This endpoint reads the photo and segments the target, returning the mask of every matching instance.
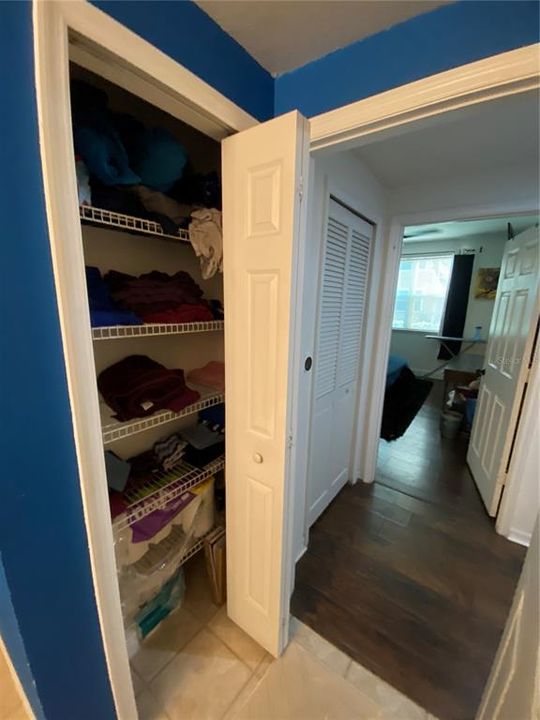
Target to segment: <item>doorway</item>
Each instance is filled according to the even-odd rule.
[[[475,380],[484,363],[477,350],[487,338],[493,301],[483,305],[474,295],[479,270],[501,265],[502,248],[508,237],[508,220],[515,233],[537,222],[537,205],[528,191],[538,183],[529,159],[537,157],[535,96],[494,104],[468,117],[455,113],[436,128],[361,147],[354,156],[372,178],[357,185],[358,195],[378,183],[378,190],[390,211],[386,217],[395,248],[403,258],[403,273],[398,286],[398,261],[393,285],[398,288],[395,317],[397,326],[392,333],[392,355],[398,346],[410,356],[409,378],[399,363],[391,369],[402,379],[395,406],[382,421],[389,440],[382,440],[373,482],[346,485],[310,529],[308,548],[298,564],[291,612],[368,669],[440,718],[473,717],[502,631],[524,555],[524,549],[498,536],[479,496],[466,465],[467,428],[453,439],[440,436],[440,415],[451,391],[464,416],[468,398],[464,387]],[[486,236],[479,240],[470,226],[458,254],[454,246],[441,240],[452,225],[467,226],[465,220],[498,223],[499,234],[489,247]],[[476,340],[457,354],[453,377],[444,377],[445,357],[438,358],[442,335]],[[444,312],[453,294],[467,299],[461,330],[444,329]],[[495,127],[514,126],[516,109],[523,132],[519,142],[496,144],[501,135]],[[454,265],[468,266],[468,285],[450,288]],[[421,285],[428,274],[432,293],[415,304],[413,276]],[[499,192],[505,165],[515,179],[504,203]],[[372,271],[372,293],[381,292],[373,283],[384,281]],[[478,143],[479,128],[491,128]],[[466,261],[453,263],[458,255]]]

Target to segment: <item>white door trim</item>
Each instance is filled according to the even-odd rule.
[[[359,146],[363,142],[370,142],[374,133],[380,138],[403,131],[404,126],[461,108],[539,87],[540,60],[538,43],[496,55],[407,84],[319,115],[310,119],[311,131],[311,150],[318,150],[339,147],[340,152],[351,145]]]
[[[36,95],[45,202],[71,410],[91,568],[105,655],[117,716],[121,720],[132,720],[137,716],[124,634],[113,547],[97,392],[87,378],[95,374],[84,268],[84,261],[73,153],[69,85],[70,36],[74,30],[91,59],[97,46],[100,50],[94,69],[100,71],[109,54],[109,78],[218,139],[228,134],[253,126],[257,121],[193,74],[92,5],[82,1],[53,2],[34,0],[33,17]]]
[[[233,132],[243,130],[259,123],[256,119],[186,68],[108,15],[84,0],[64,0],[55,4],[70,37],[70,57],[88,69],[99,74],[216,139],[220,140]],[[48,0],[34,0],[39,4],[49,5]]]

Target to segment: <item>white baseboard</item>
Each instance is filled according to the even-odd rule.
[[[511,541],[524,546],[529,547],[532,535],[531,533],[525,532],[518,530],[510,530],[506,538]]]

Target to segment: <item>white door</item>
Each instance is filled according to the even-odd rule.
[[[225,357],[226,377],[226,467],[228,615],[270,653],[278,656],[287,641],[292,562],[290,521],[293,513],[289,472],[292,401],[295,371],[293,359],[294,287],[298,252],[301,242],[302,176],[308,161],[308,123],[299,113],[293,112],[225,139],[222,145],[224,222]]]
[[[496,515],[506,472],[533,345],[538,314],[538,264],[539,228],[531,228],[507,243],[505,248],[486,352],[485,374],[481,382],[467,457],[468,464],[488,512],[492,516]]]
[[[307,487],[308,501],[308,524],[312,524],[349,479],[357,399],[358,369],[366,295],[372,226],[331,198],[329,205],[321,267],[318,316],[314,362],[314,380]]]
[[[475,720],[538,720],[540,716],[540,649],[539,645],[540,629],[540,576],[539,529],[537,520],[508,619],[477,715]]]

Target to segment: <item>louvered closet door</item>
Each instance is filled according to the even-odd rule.
[[[358,372],[365,307],[372,226],[336,202],[331,199],[321,269],[316,347],[314,361],[315,376],[310,438],[310,458],[308,478],[308,522],[312,524],[349,478],[357,393]]]

